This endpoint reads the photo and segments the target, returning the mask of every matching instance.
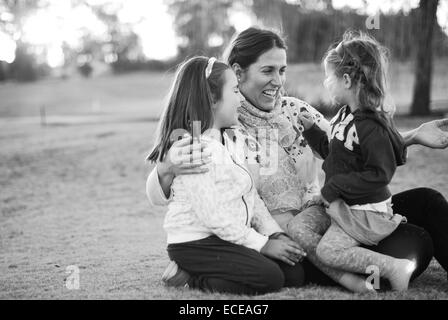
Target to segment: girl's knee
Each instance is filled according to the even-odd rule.
[[[316,233],[315,232],[309,225],[298,219],[292,219],[287,223],[286,228],[286,232],[289,236],[300,244],[303,245],[307,243],[306,239],[311,236],[312,236]]]
[[[318,245],[316,249],[316,254],[319,260],[324,263],[327,264],[331,262],[333,258],[332,257],[335,251],[334,250],[328,243],[321,241]]]

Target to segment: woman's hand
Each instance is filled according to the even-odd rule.
[[[297,117],[298,117],[299,122],[301,123],[304,128],[305,131],[309,129],[315,124],[313,116],[310,112],[306,111],[302,111],[304,112],[300,112]]]
[[[203,166],[211,161],[211,153],[204,150],[208,145],[204,142],[191,144],[192,137],[187,136],[175,142],[168,151],[163,162],[158,162],[157,164],[159,176],[171,176],[173,177],[184,174],[196,174],[206,172],[209,170]]]
[[[192,136],[187,136],[175,142],[168,151],[163,161],[159,161],[156,167],[161,187],[166,197],[169,198],[170,194],[170,188],[174,178],[176,176],[184,174],[200,174],[208,171],[208,169],[204,166],[211,161],[211,153],[204,150],[208,145],[204,142],[191,144]]]
[[[276,239],[269,239],[260,252],[264,255],[273,259],[276,259],[293,266],[298,262],[301,261],[306,254],[300,246],[295,242],[288,237],[284,236],[280,238]]]
[[[448,147],[448,118],[440,120],[436,120],[424,123],[417,128],[414,133],[414,138],[412,142],[415,144],[421,144],[421,145],[436,149],[443,149]]]

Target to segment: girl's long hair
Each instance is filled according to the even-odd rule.
[[[163,161],[172,143],[180,136],[172,133],[179,132],[191,132],[193,121],[201,121],[201,133],[212,127],[213,121],[212,104],[222,98],[222,90],[225,79],[223,74],[229,67],[224,62],[215,61],[211,73],[207,79],[206,74],[206,69],[209,61],[209,57],[199,56],[190,59],[185,62],[179,67],[169,94],[168,103],[164,111],[159,125],[158,134],[154,147],[146,159],[152,162]]]
[[[386,109],[384,105],[387,89],[387,74],[389,51],[372,37],[362,32],[346,31],[343,36],[343,40],[339,43],[331,47],[324,56],[324,62],[333,66],[336,76],[341,77],[345,74],[349,75],[352,82],[357,85],[357,94],[361,109],[367,109],[384,114],[391,114],[395,111]]]

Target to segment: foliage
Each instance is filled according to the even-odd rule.
[[[371,34],[391,50],[393,59],[404,61],[412,60],[416,54],[417,47],[414,35],[418,32],[418,9],[414,9],[407,13],[402,11],[392,14],[383,14],[379,15],[380,28],[368,30],[366,26],[367,15],[361,14],[351,9],[335,10],[325,1],[320,4],[313,5],[305,0],[294,3],[278,0],[273,1],[261,0],[254,2],[254,12],[262,23],[281,30],[287,39],[288,49],[288,59],[292,62],[319,62],[330,45],[340,39],[345,30],[350,29],[362,30]],[[434,34],[434,54],[439,57],[448,56],[448,38],[439,25],[435,23]],[[268,22],[273,19],[282,21],[281,25],[273,25]],[[264,2],[268,3],[264,6],[260,5]]]
[[[214,1],[202,0],[166,0],[169,8],[175,18],[175,27],[178,35],[184,40],[179,46],[179,57],[185,57],[198,54],[218,56],[222,53],[224,44],[228,43],[235,30],[229,23],[228,10],[232,5],[232,0],[218,0]]]

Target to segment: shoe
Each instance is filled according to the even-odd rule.
[[[164,282],[166,286],[175,287],[189,287],[188,282],[191,276],[185,271],[180,268],[179,267],[176,262],[172,261],[171,260],[169,264],[167,267],[162,276],[162,281]]]

